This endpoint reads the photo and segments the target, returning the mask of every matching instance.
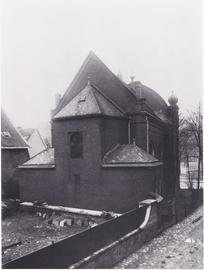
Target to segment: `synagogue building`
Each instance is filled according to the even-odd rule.
[[[154,192],[164,196],[173,195],[179,187],[178,125],[178,113],[177,98],[172,94],[168,100],[169,106],[158,93],[131,77],[131,81],[128,85],[111,72],[107,66],[92,52],[90,52],[63,96],[58,95],[56,107],[52,112],[51,122],[52,148],[48,148],[32,158],[19,167],[18,172],[21,199],[27,201],[44,200],[50,204],[88,209],[112,211],[121,213],[137,207],[139,202],[147,197],[147,193]]]

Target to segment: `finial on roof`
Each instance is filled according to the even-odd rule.
[[[175,106],[177,104],[178,100],[178,98],[174,95],[174,91],[172,91],[172,93],[168,100],[168,101],[171,106]]]
[[[134,81],[135,76],[131,75],[133,76],[130,76],[131,82],[132,84]]]
[[[91,77],[89,75],[88,78],[87,85],[90,85],[92,83],[90,81]]]

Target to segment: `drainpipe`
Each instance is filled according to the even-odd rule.
[[[130,118],[128,121],[128,144],[130,144]]]
[[[149,154],[149,123],[147,115],[146,117],[146,149]]]

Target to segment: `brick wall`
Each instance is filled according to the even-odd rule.
[[[104,208],[111,209],[116,212],[124,212],[134,208],[138,205],[139,201],[144,200],[149,192],[155,192],[155,179],[161,179],[161,167],[155,167],[153,168],[107,168],[102,171],[103,179],[102,185],[104,190],[101,189],[101,193],[103,194],[103,202]]]
[[[13,197],[18,199],[19,195],[19,190],[18,181],[16,175],[17,170],[17,166],[22,164],[28,160],[29,158],[28,149],[12,149],[6,150],[8,149],[2,149],[1,154],[1,166],[2,172],[1,170],[2,188],[2,194],[3,198]]]
[[[55,170],[51,169],[21,169],[21,198],[25,200],[36,200],[43,199],[52,204],[81,208],[119,212],[124,212],[136,207],[139,201],[143,200],[149,192],[155,191],[155,178],[160,178],[161,167],[147,168],[101,168],[102,162],[103,152],[111,148],[118,143],[127,143],[127,120],[119,119],[88,118],[86,119],[81,119],[65,121],[53,121],[53,139],[55,150],[55,154],[56,166]],[[77,130],[83,133],[83,158],[70,158],[69,132],[76,132]],[[76,174],[80,179],[80,189],[76,191]]]
[[[57,202],[56,199],[56,195],[58,192],[58,185],[55,172],[55,169],[50,168],[48,169],[30,169],[26,168],[28,169],[19,169],[18,171],[18,175],[20,191],[20,199],[24,201],[30,201],[41,200],[46,201],[49,203],[54,204]]]
[[[58,200],[62,205],[92,209],[97,209],[99,205],[97,198],[98,194],[97,189],[101,179],[101,162],[102,158],[101,149],[101,135],[100,128],[101,120],[94,118],[88,118],[90,119],[62,121],[54,121],[53,124],[54,129],[53,132],[53,140],[55,149],[56,167],[56,174],[57,180],[60,190]],[[70,147],[68,137],[68,132],[75,132],[78,131],[83,133],[83,158],[78,158],[74,159],[70,158]],[[80,175],[80,192],[75,192],[75,182],[74,175]]]
[[[101,126],[102,140],[102,154],[103,156],[111,149],[117,144],[128,144],[128,121],[127,119],[109,118],[104,118],[106,119],[102,120]]]

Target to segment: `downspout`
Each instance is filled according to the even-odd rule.
[[[147,206],[145,217],[143,222],[142,223],[139,227],[140,229],[144,229],[142,228],[146,227],[147,224],[149,220],[150,216],[151,209],[151,205],[152,204],[148,205],[148,208]]]
[[[147,115],[146,117],[146,149],[149,154],[149,123]]]
[[[130,118],[128,121],[128,144],[130,144]]]

